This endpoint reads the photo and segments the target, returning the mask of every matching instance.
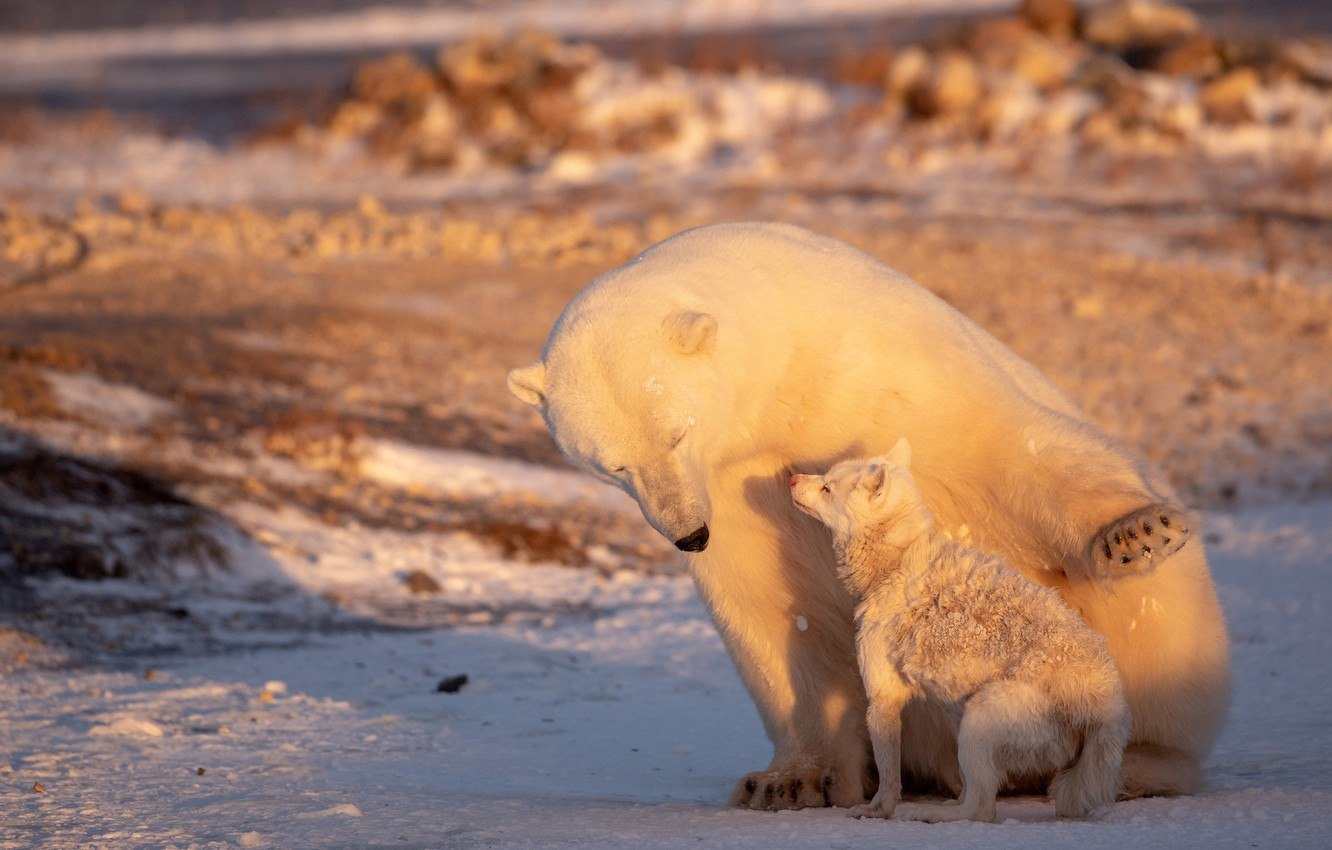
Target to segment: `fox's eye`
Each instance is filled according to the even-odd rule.
[[[681,431],[672,438],[670,444],[670,448],[673,449],[680,444],[685,437],[687,433],[686,431]]]
[[[821,488],[821,492],[828,494],[830,494],[830,488],[825,483]]]
[[[626,467],[622,466],[618,466],[608,470],[609,474],[616,475],[622,474],[626,471]]]

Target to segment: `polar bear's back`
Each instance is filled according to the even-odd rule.
[[[970,371],[977,380],[1008,385],[1045,409],[1081,419],[1075,407],[1034,368],[970,319],[901,272],[843,242],[794,225],[774,222],[736,222],[695,227],[649,248],[632,261],[599,277],[573,299],[553,331],[551,340],[595,334],[612,346],[612,338],[629,339],[651,332],[669,311],[683,309],[712,313],[729,333],[760,344],[767,354],[776,356],[774,339],[812,338],[866,342],[859,354],[865,363],[884,362],[882,354],[899,362],[935,362],[949,371]],[[886,344],[892,351],[878,352]]]

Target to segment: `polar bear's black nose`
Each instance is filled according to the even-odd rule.
[[[706,524],[685,537],[675,541],[675,545],[679,550],[687,552],[698,552],[704,550],[707,545],[709,537],[709,531]]]

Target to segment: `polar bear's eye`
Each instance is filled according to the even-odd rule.
[[[680,444],[680,443],[685,437],[688,432],[682,430],[675,435],[671,440],[670,444],[670,448],[673,449]]]

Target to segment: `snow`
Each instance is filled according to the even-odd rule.
[[[407,45],[436,45],[484,31],[507,31],[534,26],[562,35],[677,33],[816,21],[896,12],[913,15],[989,10],[1009,6],[1008,0],[823,0],[814,4],[789,0],[736,3],[707,0],[671,0],[647,4],[623,0],[583,0],[559,3],[527,2],[488,3],[481,7],[405,9],[382,7],[295,19],[236,21],[225,24],[162,25],[95,31],[0,37],[0,74],[62,79],[93,72],[106,62],[133,58],[242,56],[272,53],[287,54],[356,49],[378,50]]]
[[[102,665],[21,671],[0,685],[0,846],[80,847],[94,845],[187,847],[504,846],[508,847],[1035,846],[1323,847],[1332,841],[1332,701],[1329,557],[1332,502],[1214,515],[1206,533],[1232,636],[1235,682],[1230,724],[1207,765],[1209,788],[1197,797],[1122,802],[1104,822],[1057,822],[1046,800],[1026,797],[1001,801],[999,825],[853,821],[838,809],[756,814],[723,805],[735,780],[771,755],[759,719],[688,579],[505,562],[463,535],[415,535],[327,526],[295,513],[248,506],[241,518],[269,531],[270,553],[292,589],[270,594],[272,604],[293,609],[297,627],[277,626],[228,651],[198,655],[183,644],[172,654],[111,654]],[[377,452],[385,469],[421,481],[460,480],[488,489],[564,482],[558,473],[502,463],[471,479],[457,471],[478,468],[472,460],[385,444]],[[332,587],[366,602],[317,628],[301,627],[299,613]],[[231,616],[222,584],[197,581],[180,589],[196,618]],[[390,578],[410,564],[429,570],[444,586],[442,600],[416,600]],[[442,607],[501,611],[527,605],[546,616],[428,621]],[[422,626],[393,629],[384,614],[394,606],[421,608]],[[455,694],[436,692],[439,679],[463,673],[469,682]]]
[[[156,419],[173,415],[177,408],[169,401],[132,386],[107,382],[89,373],[70,373],[47,369],[42,371],[42,375],[54,393],[60,405],[70,412],[93,420],[134,429],[146,427]]]
[[[529,464],[463,451],[422,448],[390,440],[364,440],[365,450],[358,467],[360,474],[390,485],[419,488],[437,494],[486,498],[503,495],[516,496],[540,496],[544,501],[557,504],[586,502],[611,510],[637,515],[639,511],[635,502],[623,492],[606,488],[587,476],[572,472],[541,468]]]

